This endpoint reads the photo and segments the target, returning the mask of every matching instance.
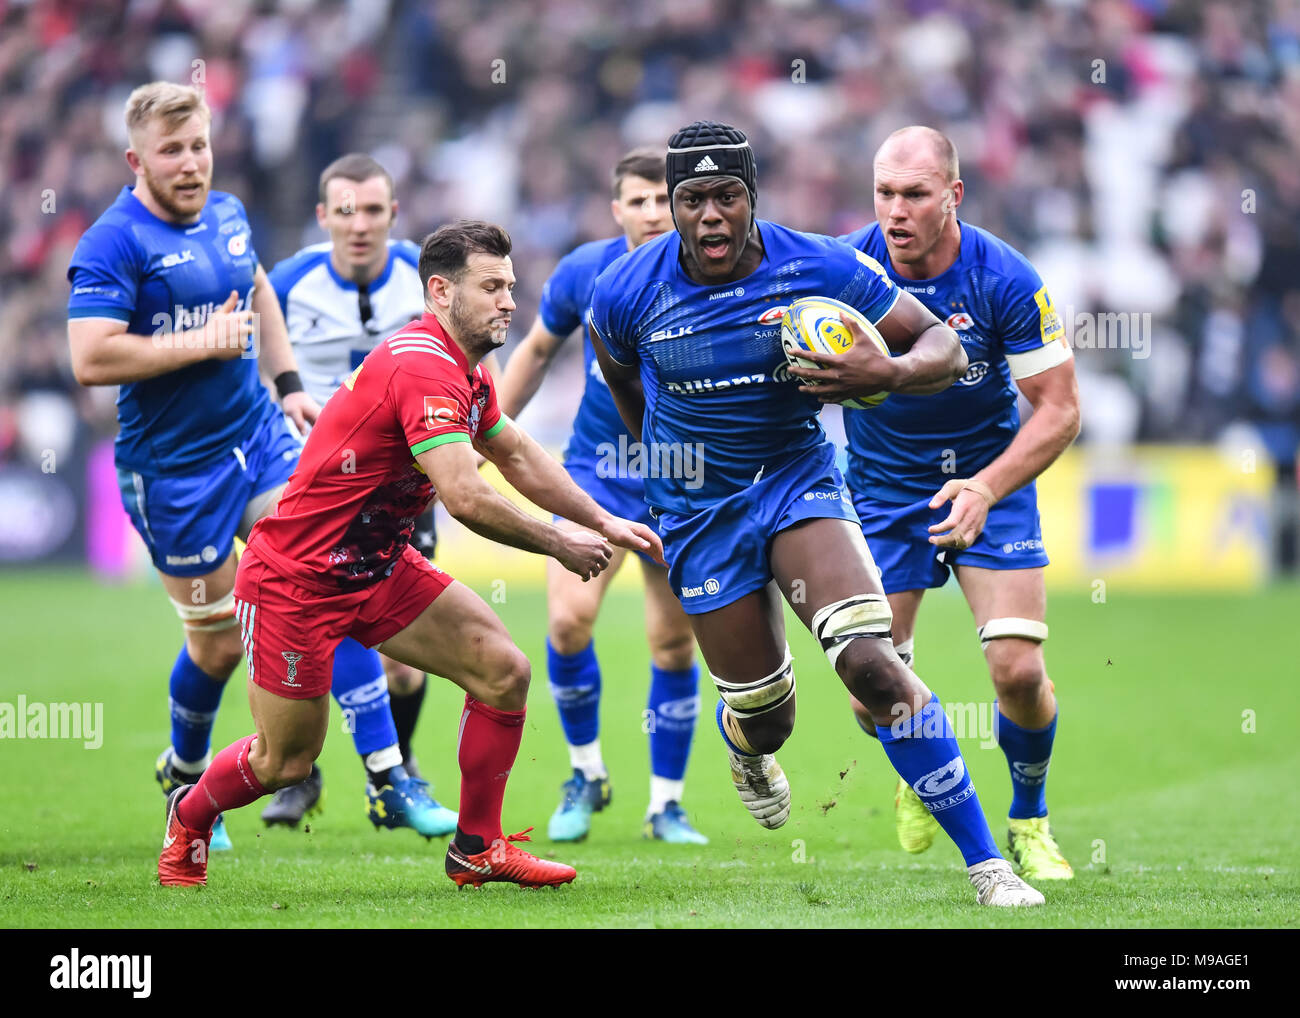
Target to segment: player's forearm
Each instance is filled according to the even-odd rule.
[[[285,372],[297,371],[297,367],[284,318],[277,299],[269,281],[259,281],[254,290],[251,306],[255,314],[254,344],[259,358],[259,369],[265,379],[272,382]]]
[[[126,333],[118,333],[97,339],[93,343],[73,344],[72,366],[76,380],[83,386],[121,385],[161,376],[212,358],[220,340],[199,329],[176,333],[164,333],[154,336]]]
[[[903,394],[924,395],[944,391],[967,371],[967,358],[960,342],[953,330],[941,324],[936,324],[925,330],[906,353],[892,359],[897,373],[897,382],[890,387],[890,391]]]
[[[641,441],[642,426],[645,409],[644,394],[639,381],[608,380],[611,395],[631,437],[637,442]]]
[[[539,554],[553,556],[560,550],[559,532],[550,525],[527,516],[484,482],[481,487],[459,493],[450,499],[442,495],[444,505],[452,516],[474,532],[495,542]]]
[[[1034,480],[1052,464],[1073,441],[1079,430],[1079,414],[1077,406],[1048,404],[1037,408],[1032,416],[1022,427],[1006,450],[992,462],[973,476],[988,485],[998,501]]]
[[[513,455],[497,464],[502,475],[510,485],[540,508],[591,529],[601,532],[608,515],[584,492],[574,483],[563,466],[531,438],[521,432],[519,447]]]

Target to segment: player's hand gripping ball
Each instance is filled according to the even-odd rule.
[[[813,369],[824,366],[798,356],[800,350],[809,350],[831,355],[841,355],[855,344],[853,333],[841,320],[841,313],[852,319],[886,358],[892,355],[884,339],[870,322],[855,308],[834,299],[822,297],[803,297],[788,306],[781,320],[781,340],[786,359],[791,365]],[[844,399],[840,405],[856,409],[868,409],[877,406],[887,398],[888,392],[879,392],[868,397]],[[810,381],[804,384],[818,384]]]

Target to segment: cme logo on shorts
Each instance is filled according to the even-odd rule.
[[[958,312],[949,316],[946,321],[947,326],[956,331],[962,331],[970,329],[975,324],[970,315],[964,312]]]
[[[973,386],[978,384],[983,381],[989,370],[989,363],[986,361],[977,361],[970,364],[966,372],[958,382],[960,384],[966,386]]]
[[[822,500],[839,501],[842,494],[838,491],[809,491],[804,494],[803,498],[807,501]]]
[[[247,250],[248,238],[247,234],[240,233],[230,237],[227,243],[227,247],[229,254],[235,257],[242,256]]]
[[[1027,551],[1041,551],[1044,547],[1043,543],[1041,539],[1032,539],[1028,540],[1018,541],[1004,543],[1002,549],[1005,554],[1010,554],[1014,552]]]
[[[424,396],[424,419],[427,430],[434,430],[457,422],[459,414],[459,406],[457,400],[450,397]]]

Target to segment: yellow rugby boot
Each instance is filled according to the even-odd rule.
[[[900,846],[911,854],[920,853],[929,848],[940,830],[939,825],[911,787],[900,777],[897,785],[895,799],[895,812],[896,830]]]
[[[1074,873],[1071,866],[1063,856],[1051,832],[1047,816],[1036,818],[1018,819],[1009,817],[1008,844],[1020,875],[1028,880],[1073,880]]]

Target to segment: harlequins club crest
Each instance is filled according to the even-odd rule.
[[[288,665],[287,676],[284,681],[286,685],[293,686],[297,685],[296,679],[297,665],[304,655],[298,652],[284,651],[282,655]]]

